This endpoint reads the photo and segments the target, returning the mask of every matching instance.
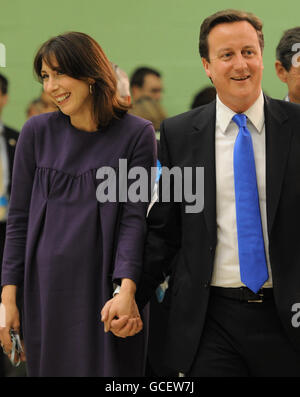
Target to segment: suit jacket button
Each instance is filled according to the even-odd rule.
[[[205,282],[204,285],[205,288],[209,288],[210,284],[210,282]]]

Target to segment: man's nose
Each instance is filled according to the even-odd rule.
[[[247,62],[245,58],[242,54],[238,54],[235,56],[234,63],[234,68],[237,70],[244,70],[248,68]]]

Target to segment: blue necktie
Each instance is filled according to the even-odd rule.
[[[233,121],[239,126],[239,132],[236,139],[234,149],[234,180],[235,186],[236,216],[238,240],[238,246],[241,281],[250,289],[256,293],[263,285],[268,278],[268,271],[266,261],[263,236],[260,213],[259,200],[257,185],[254,155],[251,135],[247,127],[247,117],[243,114],[237,114],[233,117]]]

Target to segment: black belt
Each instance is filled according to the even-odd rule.
[[[227,298],[237,300],[242,302],[257,303],[261,303],[266,300],[273,298],[273,288],[265,288],[261,289],[256,293],[255,293],[246,287],[234,288],[227,288],[210,286],[212,287],[210,289],[213,294]]]

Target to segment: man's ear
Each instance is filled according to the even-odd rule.
[[[211,78],[211,73],[209,68],[210,64],[208,60],[207,59],[202,57],[201,59],[202,61],[203,66],[205,70],[206,75],[210,78]]]
[[[140,98],[142,94],[141,93],[141,88],[139,86],[135,85],[134,84],[131,88],[131,99],[135,101],[139,99]]]
[[[1,94],[0,92],[0,110],[7,104],[8,100],[8,94]]]
[[[280,80],[284,83],[288,82],[287,81],[287,73],[288,73],[280,61],[276,60],[275,65],[275,67],[276,73]]]

